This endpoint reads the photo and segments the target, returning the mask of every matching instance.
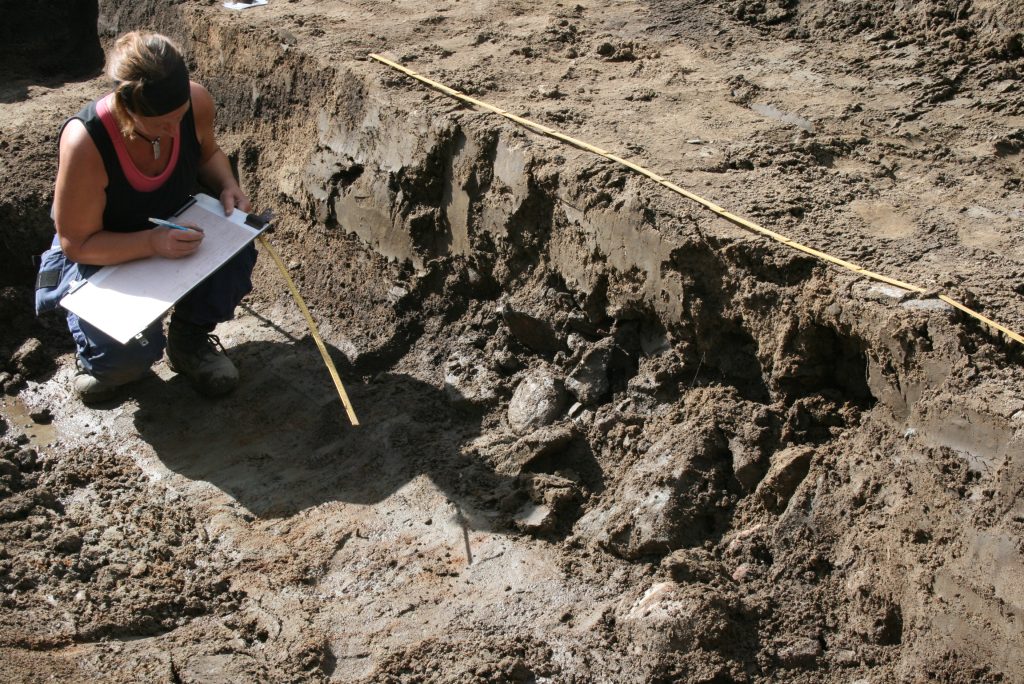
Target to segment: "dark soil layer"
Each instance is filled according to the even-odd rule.
[[[315,313],[363,424],[350,429],[306,331],[266,257],[239,318],[219,329],[245,379],[236,393],[218,403],[200,399],[163,364],[111,406],[86,410],[67,392],[73,361],[59,321],[30,318],[27,258],[48,241],[55,130],[84,101],[106,92],[103,80],[34,85],[0,106],[2,214],[9,226],[0,303],[0,382],[12,396],[2,408],[0,465],[0,680],[126,681],[749,682],[1016,681],[1024,678],[1019,625],[1024,613],[1024,407],[1022,349],[939,301],[858,277],[738,229],[614,164],[468,109],[364,58],[380,49],[434,78],[636,160],[744,216],[845,259],[956,297],[1019,330],[1024,322],[1020,201],[1022,13],[1007,3],[712,2],[586,3],[540,10],[528,4],[272,2],[237,14],[208,2],[103,2],[98,15],[105,37],[144,25],[178,39],[219,105],[218,134],[256,205],[279,216],[272,238]]]

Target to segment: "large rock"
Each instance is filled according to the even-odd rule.
[[[732,465],[734,476],[746,492],[754,491],[765,472],[764,460],[761,450],[738,436],[734,436],[728,444],[732,457]]]
[[[508,418],[510,426],[516,433],[521,435],[554,422],[563,412],[566,402],[566,395],[562,381],[547,369],[528,373],[519,383],[510,402],[508,410]]]
[[[620,602],[615,611],[615,625],[623,643],[635,654],[659,654],[680,651],[690,651],[698,648],[713,649],[721,647],[731,630],[730,615],[734,610],[727,597],[713,587],[702,583],[681,584],[668,580],[658,582],[629,595]]]
[[[805,446],[792,446],[775,453],[771,458],[771,465],[767,473],[756,489],[755,494],[768,509],[775,512],[780,512],[786,508],[791,497],[808,473],[814,452],[813,448]]]
[[[520,530],[529,533],[543,533],[553,531],[560,520],[578,509],[582,498],[582,493],[576,483],[561,476],[544,473],[531,473],[519,479],[524,485],[525,491],[529,498],[514,515],[512,522]]]
[[[728,493],[729,452],[723,436],[714,423],[703,417],[696,417],[670,427],[641,457],[624,477],[603,499],[603,503],[584,516],[577,525],[578,534],[589,537],[615,554],[628,559],[665,554],[680,548],[699,545],[713,535],[724,512],[719,504]]]
[[[611,338],[607,338],[585,352],[580,362],[567,379],[565,384],[569,392],[574,395],[582,405],[594,405],[609,391],[610,387],[608,372],[612,357],[612,348],[613,342]]]
[[[540,533],[547,532],[553,529],[557,520],[553,510],[548,505],[538,504],[528,500],[513,516],[512,523],[518,530],[528,533]]]
[[[717,393],[717,400],[722,402],[722,417],[721,424],[729,439],[728,445],[732,458],[733,475],[745,493],[753,493],[769,467],[769,455],[777,445],[777,430],[774,426],[776,418],[766,407],[758,403],[744,400],[733,392],[726,390]]]
[[[546,426],[533,431],[517,440],[495,458],[495,471],[500,474],[513,476],[521,474],[531,464],[545,458],[556,457],[567,449],[577,435],[571,424],[556,424]]]
[[[566,348],[551,325],[547,322],[525,313],[514,310],[510,305],[506,304],[500,308],[501,315],[511,334],[522,344],[533,351],[543,354],[553,354]]]
[[[453,405],[460,406],[478,405],[483,406],[491,406],[498,401],[497,389],[501,386],[501,379],[490,366],[487,360],[479,350],[459,350],[452,353],[446,361],[445,366],[444,391],[446,396]]]

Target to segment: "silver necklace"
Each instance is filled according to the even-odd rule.
[[[159,159],[160,155],[160,144],[162,136],[158,136],[152,139],[143,134],[136,129],[134,130],[136,134],[151,145],[153,153],[154,160]]]

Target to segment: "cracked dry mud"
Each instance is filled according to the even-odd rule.
[[[1024,398],[1021,349],[930,295],[942,291],[1017,331],[1024,329],[1021,151],[1024,146],[1024,11],[1015,3],[972,1],[719,0],[551,3],[270,0],[268,6],[230,13],[217,2],[100,1],[7,7],[0,86],[0,385],[0,681],[335,682],[1007,682],[1024,680]],[[47,245],[58,125],[108,86],[98,74],[99,45],[140,26],[178,39],[219,104],[218,132],[256,206],[278,213],[273,240],[313,309],[363,425],[351,428],[307,332],[269,259],[260,259],[256,290],[219,333],[244,376],[237,393],[217,402],[198,398],[161,363],[119,403],[87,410],[69,394],[73,354],[61,321],[31,317],[32,256]],[[738,228],[622,167],[468,108],[366,58],[378,51],[436,80],[635,161],[725,208],[818,249],[929,290],[921,297],[845,272]]]

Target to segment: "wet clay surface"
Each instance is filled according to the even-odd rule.
[[[74,351],[59,319],[31,316],[31,255],[48,245],[56,130],[65,117],[107,89],[104,79],[20,70],[0,83],[0,259],[0,386],[0,680],[19,681],[649,682],[1007,682],[1024,678],[1020,625],[1024,614],[1024,400],[1020,350],[937,300],[859,278],[745,232],[616,165],[468,109],[365,58],[376,50],[455,88],[629,158],[740,215],[846,260],[957,298],[1018,331],[1024,328],[1021,175],[1024,14],[1010,3],[714,2],[582,2],[539,9],[530,3],[272,2],[236,13],[211,2],[100,2],[100,41],[134,27],[155,27],[179,40],[219,105],[218,133],[255,205],[278,213],[273,240],[316,316],[363,425],[350,427],[314,345],[266,254],[257,267],[255,291],[218,333],[244,377],[238,391],[218,402],[200,398],[163,363],[112,404],[86,409],[70,393]]]

